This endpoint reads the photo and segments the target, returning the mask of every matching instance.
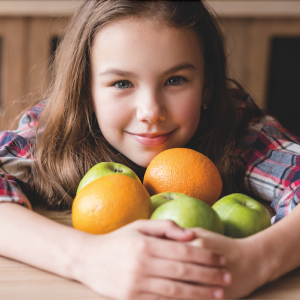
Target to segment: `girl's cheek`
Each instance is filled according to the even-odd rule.
[[[200,120],[201,106],[199,102],[192,99],[191,100],[183,101],[180,105],[176,105],[175,110],[176,110],[175,114],[177,115],[180,122],[181,123],[189,123],[194,124],[198,126],[198,124]]]
[[[129,109],[128,105],[110,103],[110,104],[103,105],[99,105],[97,108],[96,116],[97,116],[98,123],[103,134],[105,134],[105,132],[112,132],[121,131],[130,123],[131,117],[130,109]]]
[[[93,96],[94,108],[99,119],[98,122],[105,119],[105,123],[110,122],[118,123],[120,121],[129,113],[130,107],[129,102],[124,99],[120,98],[120,95],[113,92],[111,87],[107,88],[100,88],[95,90]]]

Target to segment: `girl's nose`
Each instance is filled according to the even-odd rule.
[[[155,93],[149,93],[145,94],[145,93],[136,101],[138,101],[136,115],[137,115],[137,119],[141,122],[146,122],[152,124],[156,123],[157,122],[164,121],[166,118],[166,111],[165,107],[164,102],[161,96]]]

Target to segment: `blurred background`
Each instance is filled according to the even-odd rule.
[[[238,81],[253,97],[259,107],[274,115],[288,129],[300,137],[300,124],[298,114],[300,108],[300,1],[276,0],[206,0],[207,3],[218,17],[218,21],[226,37],[226,48],[228,53],[230,77]],[[17,126],[14,119],[21,111],[36,99],[42,99],[47,86],[48,78],[48,70],[59,42],[64,33],[64,29],[73,13],[82,4],[82,0],[62,0],[58,1],[36,0],[32,1],[22,0],[0,0],[0,131]]]

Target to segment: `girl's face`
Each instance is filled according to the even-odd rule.
[[[146,167],[155,156],[164,150],[177,147],[184,147],[193,136],[199,124],[204,80],[204,63],[200,44],[193,30],[170,28],[163,24],[155,25],[147,19],[123,19],[108,24],[96,34],[91,52],[91,84],[93,105],[100,128],[105,138],[112,146],[138,165]]]

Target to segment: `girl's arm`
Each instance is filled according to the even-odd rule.
[[[204,249],[210,249],[221,252],[226,257],[228,270],[232,273],[232,284],[225,289],[225,298],[239,298],[248,295],[262,285],[279,277],[300,266],[300,258],[299,254],[300,242],[300,206],[297,206],[290,214],[270,227],[252,236],[241,239],[234,239],[218,235],[208,231],[199,229],[192,229],[199,238],[189,243]]]
[[[223,294],[223,287],[230,283],[230,275],[224,268],[224,257],[206,249],[202,249],[183,243],[194,239],[194,233],[180,228],[170,221],[139,220],[109,234],[101,235],[92,235],[55,222],[19,205],[11,203],[0,203],[0,255],[6,256],[71,279],[78,280],[100,294],[119,299],[163,299],[167,298],[182,299],[221,298]],[[204,286],[208,284],[213,286]]]
[[[84,237],[84,233],[60,224],[44,217],[28,209],[13,203],[0,203],[0,255],[15,259],[36,267],[46,270],[67,278],[73,278],[74,268],[75,266],[74,261],[76,253],[80,253]]]
[[[276,279],[290,271],[300,266],[300,258],[298,249],[300,249],[300,207],[298,204],[291,213],[266,230],[261,232],[260,234],[254,235],[250,242],[263,244],[262,245],[264,252],[264,260],[266,261],[267,271],[267,281],[271,281]]]

